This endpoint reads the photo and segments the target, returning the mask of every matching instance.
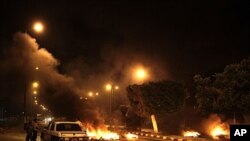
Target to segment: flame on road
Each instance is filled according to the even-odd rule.
[[[221,125],[217,125],[212,128],[210,132],[211,136],[215,139],[218,139],[219,136],[229,136],[229,131],[228,126],[227,126],[224,124],[219,124]]]
[[[127,140],[138,139],[138,135],[132,134],[133,133],[129,133],[125,134],[125,136]]]
[[[96,139],[111,140],[117,140],[119,139],[119,135],[117,133],[109,131],[105,128],[101,128],[99,127],[96,129],[90,126],[88,126],[87,129],[87,136],[92,139]]]
[[[213,115],[210,115],[208,119],[204,120],[203,127],[205,129],[205,133],[208,135],[210,135],[213,139],[218,140],[222,137],[223,138],[229,138],[229,132],[230,134],[229,125],[227,122],[223,122],[220,116],[216,114],[211,114]]]
[[[184,131],[183,134],[184,137],[197,137],[201,134],[199,132],[193,131]]]

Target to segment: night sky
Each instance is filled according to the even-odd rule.
[[[183,2],[179,1],[149,1],[145,2],[137,0],[128,2],[124,1],[104,1],[102,2],[83,0],[80,4],[72,1],[65,2],[59,1],[46,3],[42,1],[31,2],[25,3],[21,1],[12,2],[5,0],[0,2],[1,24],[0,29],[1,63],[8,62],[8,50],[12,47],[13,37],[16,32],[26,32],[36,39],[39,46],[46,49],[61,63],[57,67],[60,73],[68,75],[81,80],[76,80],[85,88],[91,88],[91,84],[102,83],[110,79],[118,83],[129,82],[123,78],[127,75],[124,70],[136,64],[140,64],[150,69],[152,80],[169,79],[188,83],[192,81],[192,77],[196,74],[209,75],[222,71],[225,66],[232,63],[237,63],[241,60],[250,56],[249,38],[250,28],[250,1],[235,1],[217,0],[205,2],[196,0]],[[1,94],[6,93],[8,84],[15,85],[15,82],[7,83],[5,82],[14,80],[9,74],[0,74],[4,77],[1,78]],[[39,20],[45,23],[45,32],[39,35],[35,34],[31,28],[33,22]],[[101,80],[96,80],[99,76]],[[95,88],[101,86],[92,86]]]

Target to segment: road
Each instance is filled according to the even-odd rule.
[[[0,141],[25,141],[25,132],[21,129],[8,129],[10,130],[6,130],[4,133],[0,133]],[[149,139],[141,137],[138,138],[140,139],[134,140],[132,141],[156,141],[158,140]],[[125,139],[120,139],[120,141],[128,141]],[[40,136],[38,136],[37,141],[40,141]]]

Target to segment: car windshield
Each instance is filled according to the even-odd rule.
[[[81,129],[79,125],[78,124],[66,123],[60,123],[62,124],[57,124],[56,129],[56,131],[81,131]]]

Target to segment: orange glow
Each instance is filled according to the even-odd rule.
[[[136,72],[136,76],[140,79],[142,79],[146,77],[146,74],[144,70],[142,69],[138,69]]]
[[[37,32],[38,33],[39,33],[43,32],[44,28],[43,24],[40,22],[36,22],[33,26],[33,30]]]
[[[125,134],[126,139],[129,140],[138,139],[138,135],[132,134],[133,133],[129,133]]]
[[[153,127],[154,132],[157,133],[158,133],[158,129],[157,122],[155,116],[156,115],[151,115],[151,119]]]
[[[94,95],[92,94],[94,93],[90,92],[87,94],[91,97]]]
[[[115,86],[115,89],[118,90],[120,88],[117,86]]]
[[[107,84],[105,88],[106,88],[107,91],[111,91],[112,87],[112,85],[111,84]]]
[[[197,137],[201,134],[195,131],[184,131],[183,134],[184,137]]]
[[[218,139],[219,136],[229,136],[229,131],[228,127],[224,124],[219,124],[221,125],[217,125],[211,129],[210,134],[214,139]]]
[[[99,127],[96,129],[89,125],[87,125],[87,136],[92,139],[97,139],[112,140],[117,140],[119,139],[119,135],[117,133],[108,131],[106,128],[103,128]]]
[[[39,83],[37,82],[33,82],[32,85],[33,88],[38,88],[39,87]]]
[[[146,78],[147,80],[149,76],[148,71],[147,69],[141,66],[137,66],[139,67],[134,68],[132,74],[133,72],[133,78],[135,81],[142,82],[146,80]]]

